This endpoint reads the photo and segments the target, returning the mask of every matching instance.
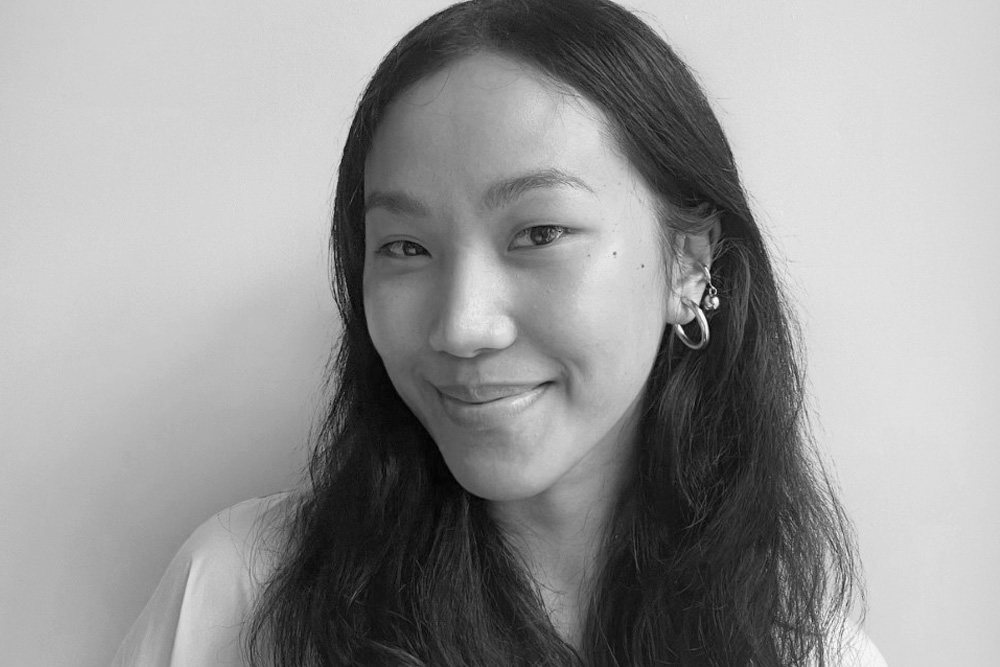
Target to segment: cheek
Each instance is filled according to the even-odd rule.
[[[394,374],[400,364],[412,357],[412,352],[418,345],[417,317],[419,313],[419,300],[403,287],[380,280],[365,279],[363,294],[367,327],[374,346],[390,374]]]
[[[574,270],[551,276],[537,292],[544,297],[543,304],[536,303],[532,325],[551,348],[550,353],[562,356],[574,375],[596,386],[619,379],[631,383],[643,383],[657,351],[666,322],[667,290],[658,248],[648,251],[624,243],[617,247],[603,249],[600,255],[594,254]]]
[[[633,242],[624,242],[606,250],[592,259],[579,274],[572,277],[572,302],[578,311],[578,316],[589,320],[591,329],[609,336],[631,337],[653,329],[661,329],[666,320],[666,313],[669,296],[662,257],[659,248]],[[659,331],[652,331],[654,336],[659,337]]]

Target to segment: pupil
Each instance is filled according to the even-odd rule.
[[[536,227],[531,230],[530,235],[532,242],[539,245],[553,242],[558,237],[558,231],[556,227],[552,226],[546,226],[544,227]]]

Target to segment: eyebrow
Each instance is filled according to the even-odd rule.
[[[385,192],[375,191],[365,196],[364,210],[365,216],[374,208],[382,208],[392,213],[417,217],[427,217],[429,213],[429,208],[412,195],[399,191]]]
[[[508,205],[531,190],[565,187],[582,190],[594,194],[594,189],[581,179],[557,168],[547,168],[522,174],[496,182],[488,188],[482,199],[481,207],[490,210]],[[365,214],[375,208],[382,208],[392,213],[426,218],[430,212],[428,206],[412,195],[402,191],[374,191],[366,196],[364,210]]]
[[[490,186],[483,198],[482,204],[485,209],[495,209],[509,204],[529,191],[539,189],[565,187],[583,190],[593,194],[594,190],[584,180],[558,169],[549,168],[520,175],[500,181]]]

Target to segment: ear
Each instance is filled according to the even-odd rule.
[[[686,324],[692,321],[695,315],[691,308],[685,304],[685,299],[699,306],[707,286],[706,274],[703,268],[710,269],[713,255],[713,250],[721,235],[721,225],[717,217],[709,228],[700,233],[678,233],[674,238],[674,259],[671,269],[671,297],[668,309],[668,319],[670,323]]]

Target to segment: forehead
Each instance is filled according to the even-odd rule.
[[[379,127],[365,165],[365,190],[375,187],[396,187],[411,190],[426,190],[441,186],[474,188],[508,174],[553,167],[596,182],[619,179],[630,166],[619,153],[600,108],[529,65],[497,54],[478,54],[460,60],[413,85],[393,101]]]

